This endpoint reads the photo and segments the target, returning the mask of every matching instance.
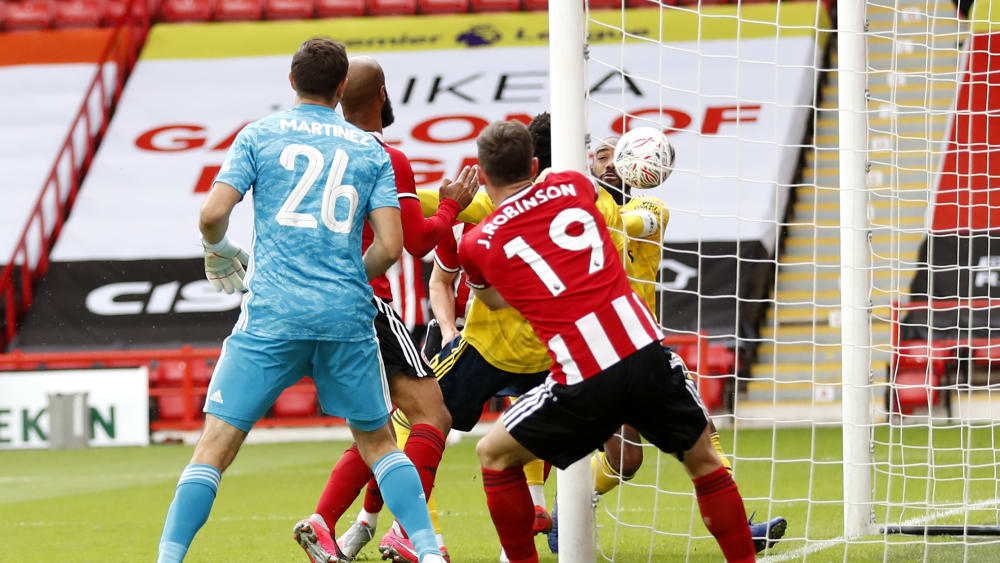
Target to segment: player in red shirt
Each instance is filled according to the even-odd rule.
[[[386,93],[384,74],[379,64],[372,57],[355,57],[350,60],[347,78],[348,82],[341,104],[346,120],[372,134],[389,154],[395,175],[400,207],[404,248],[414,256],[421,257],[430,252],[442,238],[452,236],[451,226],[460,210],[467,206],[478,189],[474,167],[467,167],[454,182],[446,180],[440,185],[441,204],[434,216],[425,219],[416,192],[413,172],[405,153],[384,143],[381,132],[394,121],[390,102]],[[428,498],[452,422],[436,379],[423,361],[405,325],[391,306],[392,295],[387,277],[382,276],[371,281],[377,313],[374,321],[381,360],[393,402],[414,424],[403,450],[418,468],[425,494]],[[321,495],[314,515],[299,522],[295,528],[295,538],[312,559],[322,559],[324,552],[333,561],[350,560],[365,542],[338,545],[333,539],[333,527],[368,481],[377,490],[372,473],[361,457],[355,443],[350,447],[336,464]],[[375,528],[374,519],[370,522],[355,522],[350,529],[352,537],[370,540]],[[367,223],[363,232],[363,249],[371,244],[374,235]],[[381,503],[381,496],[376,494],[376,502]]]
[[[573,171],[548,174],[531,182],[537,170],[529,131],[519,122],[494,122],[477,137],[481,181],[498,208],[464,237],[459,246],[460,261],[477,296],[490,308],[514,307],[524,316],[547,347],[553,362],[550,378],[510,407],[477,446],[489,510],[502,544],[511,563],[538,562],[532,534],[533,511],[522,465],[539,457],[563,469],[592,452],[624,423],[633,425],[653,445],[680,458],[694,483],[703,519],[729,562],[755,561],[755,552],[738,488],[711,445],[707,427],[708,417],[696,389],[686,380],[682,365],[669,363],[660,344],[661,330],[642,300],[632,290],[596,205],[597,189],[588,177]]]

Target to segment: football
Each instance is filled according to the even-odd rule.
[[[639,189],[647,189],[655,187],[665,182],[673,170],[675,151],[668,138],[660,131],[651,127],[639,127],[629,131],[622,136],[615,147],[613,158],[615,169],[624,183],[631,187]]]

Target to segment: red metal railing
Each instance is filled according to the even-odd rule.
[[[193,430],[202,427],[203,419],[200,407],[195,406],[193,399],[206,396],[208,390],[207,385],[196,383],[193,376],[195,362],[204,363],[217,360],[221,350],[217,348],[195,348],[191,346],[183,346],[177,349],[112,351],[93,351],[46,353],[25,353],[18,351],[0,355],[0,371],[33,371],[59,369],[118,368],[148,366],[151,372],[149,394],[154,400],[163,397],[181,397],[183,406],[182,416],[178,419],[150,421],[151,430]],[[326,416],[265,418],[259,421],[256,426],[315,426],[344,424],[343,419]],[[184,372],[179,384],[160,385],[152,375],[157,365],[171,361],[184,362]],[[311,391],[314,387],[312,382],[305,380],[286,389],[287,392]]]
[[[50,252],[98,146],[105,132],[128,75],[133,67],[149,30],[150,23],[148,3],[143,0],[132,0],[113,31],[98,62],[96,72],[86,92],[82,103],[57,154],[51,170],[42,187],[11,256],[0,275],[0,349],[5,348],[15,336],[18,318],[32,305],[33,285],[47,270]]]
[[[155,420],[151,421],[151,430],[195,430],[203,425],[203,416],[194,399],[204,397],[208,391],[208,387],[195,381],[194,367],[197,362],[205,363],[217,361],[221,350],[217,348],[195,348],[190,345],[174,349],[146,350],[58,352],[52,353],[27,353],[16,351],[0,355],[0,371],[36,371],[62,369],[119,368],[147,366],[151,371],[149,395],[154,400],[164,397],[179,397],[183,405],[183,413],[179,418]],[[691,368],[706,376],[709,363],[709,339],[703,335],[676,335],[665,338],[664,343],[674,347],[697,346],[697,360],[688,359]],[[344,420],[336,417],[316,415],[296,417],[280,416],[262,418],[256,425],[264,427],[326,426],[346,424]],[[157,365],[170,361],[184,362],[184,370],[179,384],[162,384],[154,375]],[[311,381],[304,380],[286,389],[287,393],[310,391],[315,387]],[[496,419],[498,413],[485,411],[482,420],[487,421]],[[699,377],[699,385],[704,386],[706,377]]]

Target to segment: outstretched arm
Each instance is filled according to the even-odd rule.
[[[422,201],[399,183],[402,175],[397,172],[397,187],[400,191],[400,202],[405,248],[413,256],[422,257],[431,251],[443,237],[450,234],[452,225],[461,209],[468,206],[478,188],[476,180],[476,167],[466,166],[454,181],[445,178],[440,188],[440,201],[433,213],[426,218],[422,206]]]
[[[484,192],[478,192],[473,198],[470,204],[464,209],[458,213],[457,218],[458,221],[477,224],[491,213],[494,207],[488,195]],[[430,217],[438,210],[440,203],[440,196],[438,192],[431,190],[421,189],[417,191],[422,211],[425,217]]]

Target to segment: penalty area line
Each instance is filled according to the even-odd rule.
[[[847,541],[843,535],[836,538],[814,542],[789,552],[765,557],[758,560],[763,563],[775,563],[797,559],[801,559],[809,555],[843,544]],[[932,513],[924,516],[909,519],[899,524],[903,526],[913,526],[922,525],[941,518],[947,518],[965,512],[1000,505],[1000,496],[992,499],[977,502],[969,505]]]

